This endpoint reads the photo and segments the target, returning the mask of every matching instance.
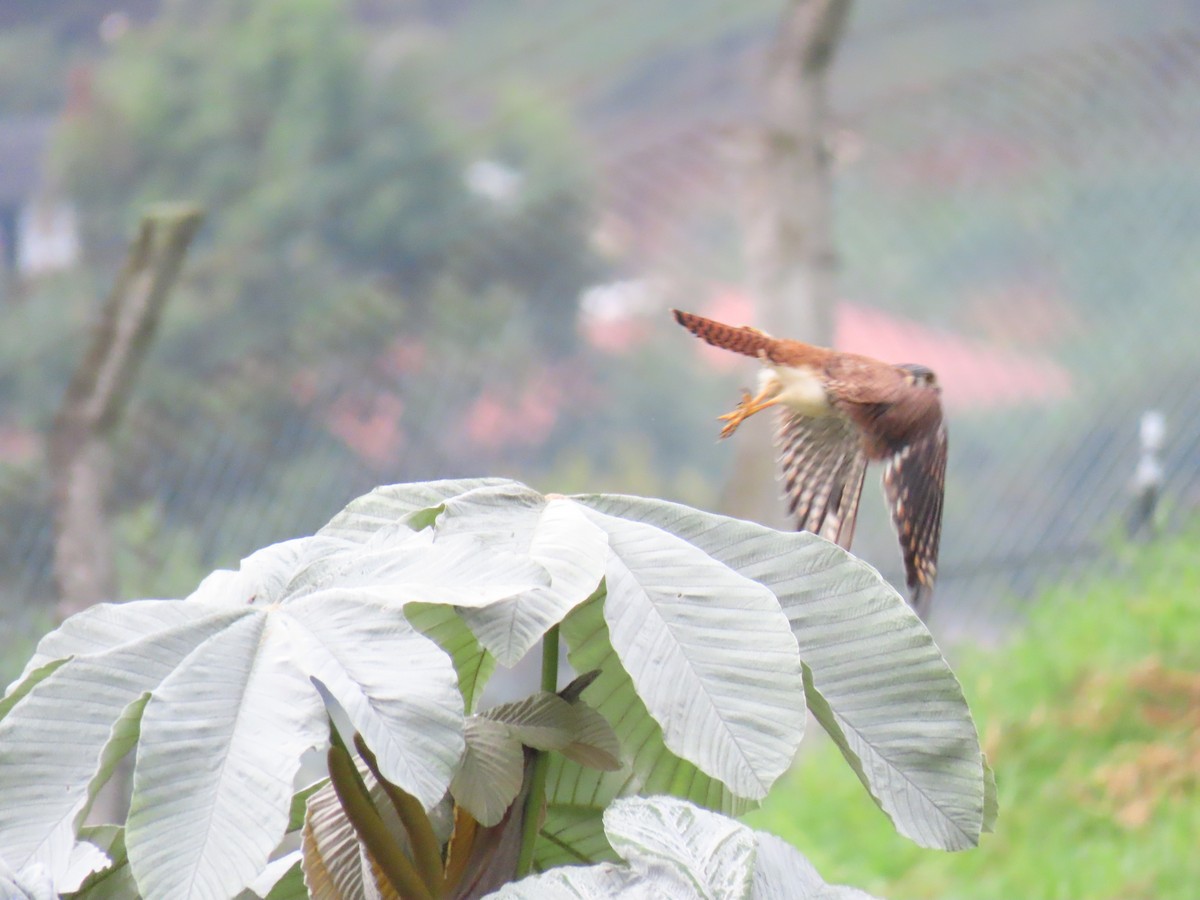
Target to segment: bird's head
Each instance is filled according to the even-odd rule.
[[[917,364],[904,364],[897,367],[904,372],[908,383],[916,387],[927,387],[940,392],[940,387],[935,374],[932,370],[925,366]]]

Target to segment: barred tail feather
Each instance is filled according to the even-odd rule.
[[[673,309],[672,312],[677,322],[696,336],[713,346],[755,358],[768,354],[772,346],[776,343],[775,339],[764,333],[748,326],[737,327],[728,325],[691,313]]]

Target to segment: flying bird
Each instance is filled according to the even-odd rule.
[[[932,370],[920,365],[893,365],[868,357],[774,337],[753,328],[732,326],[679,310],[672,311],[677,321],[695,335],[714,346],[759,359],[762,364],[756,396],[745,392],[736,409],[718,418],[726,423],[720,437],[729,437],[747,417],[774,405],[779,411],[778,445],[789,512],[795,515],[798,529],[813,532],[849,549],[868,461],[884,461],[883,485],[901,547],[912,607],[923,617],[927,613],[936,577],[948,446],[938,383]]]

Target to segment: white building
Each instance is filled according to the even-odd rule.
[[[18,283],[52,272],[70,268],[78,262],[80,252],[79,233],[76,213],[72,204],[54,191],[46,164],[55,121],[53,116],[0,116],[0,279],[9,284]]]

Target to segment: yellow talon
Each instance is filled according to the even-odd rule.
[[[719,416],[717,420],[727,422],[720,434],[720,438],[726,438],[733,434],[744,420],[757,412],[778,402],[776,398],[772,397],[768,399],[770,392],[765,390],[753,398],[748,392],[744,391],[741,399],[733,411]]]

